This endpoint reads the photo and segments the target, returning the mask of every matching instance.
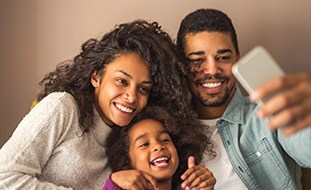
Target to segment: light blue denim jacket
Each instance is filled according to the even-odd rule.
[[[222,117],[217,123],[218,129],[230,161],[236,173],[241,179],[248,189],[278,190],[282,189],[290,190],[301,189],[301,170],[300,166],[311,168],[311,129],[309,128],[289,137],[283,137],[279,130],[272,132],[267,129],[267,119],[260,120],[255,116],[258,110],[258,106],[248,100],[248,98],[243,96],[237,87],[235,94]]]

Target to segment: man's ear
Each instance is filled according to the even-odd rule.
[[[91,76],[91,82],[92,84],[95,88],[99,86],[100,82],[100,78],[97,73],[97,71],[94,71],[92,75]]]
[[[240,59],[240,52],[237,52],[237,61],[241,60]]]

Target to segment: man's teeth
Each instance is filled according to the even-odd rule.
[[[128,113],[132,113],[133,111],[133,109],[129,108],[126,107],[119,104],[116,104],[116,107],[122,111]]]
[[[203,86],[209,88],[213,88],[217,87],[221,85],[221,82],[218,82],[214,83],[203,83]]]

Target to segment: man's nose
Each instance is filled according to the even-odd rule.
[[[205,74],[210,75],[214,75],[218,73],[219,72],[219,68],[216,60],[214,59],[216,58],[209,58],[206,60],[207,61],[203,63],[200,68],[200,71],[204,73]]]

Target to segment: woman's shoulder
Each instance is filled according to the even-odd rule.
[[[30,113],[33,112],[36,114],[45,115],[49,117],[52,115],[56,116],[57,115],[68,115],[74,114],[75,110],[79,109],[78,108],[75,98],[70,94],[67,92],[52,92],[45,97],[34,106]]]
[[[53,92],[49,94],[46,97],[40,101],[45,102],[47,102],[55,104],[59,106],[59,104],[60,104],[66,107],[70,106],[76,106],[76,101],[75,99],[70,93],[66,92]]]
[[[51,99],[58,100],[73,101],[75,100],[73,96],[70,93],[66,92],[53,92],[49,94],[43,99],[49,99],[53,100]]]

